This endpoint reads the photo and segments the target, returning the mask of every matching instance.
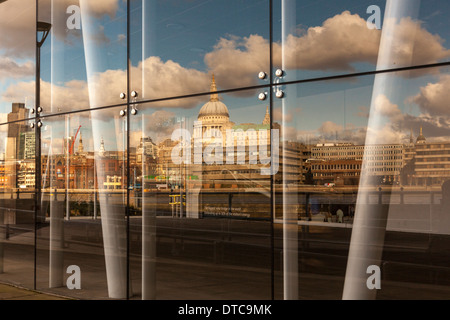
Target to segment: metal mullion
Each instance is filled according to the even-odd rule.
[[[126,131],[127,135],[126,139],[127,163],[126,170],[127,180],[126,189],[127,187],[126,194],[126,237],[127,239],[126,250],[127,288],[127,300],[131,299],[130,298],[130,233],[130,169],[130,146],[129,148],[130,140],[130,75],[131,62],[130,49],[130,0],[128,0],[127,3],[127,103],[126,126]]]
[[[274,174],[270,174],[270,189],[271,199],[270,201],[271,205],[270,216],[271,214],[270,223],[270,243],[271,275],[271,300],[275,300],[275,260],[274,262],[275,257],[274,230],[275,208],[274,183]],[[273,71],[272,73],[273,67],[273,0],[269,0],[269,43],[270,41],[269,50],[269,59],[270,57],[269,66],[270,92],[269,96],[270,130],[270,149],[272,149],[272,139],[273,117]],[[271,164],[273,167],[273,154],[271,151]]]
[[[37,125],[39,120],[39,114],[37,110],[34,119],[35,135],[35,184],[34,219],[34,266],[33,287],[35,291],[37,288],[37,219],[40,212],[41,183],[41,131],[39,126]],[[35,80],[35,109],[36,111],[40,105],[40,48],[38,42],[37,24],[39,20],[39,0],[36,0],[35,5],[36,5],[35,46],[36,53]]]

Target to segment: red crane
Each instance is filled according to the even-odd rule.
[[[69,154],[73,154],[73,148],[78,134],[81,128],[81,125],[80,125],[77,131],[69,150]]]

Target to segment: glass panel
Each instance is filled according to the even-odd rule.
[[[42,62],[41,73],[41,99],[42,115],[67,112],[86,109],[93,107],[115,105],[124,103],[120,96],[121,92],[126,93],[127,87],[127,43],[126,39],[127,29],[127,6],[126,1],[114,1],[109,5],[95,5],[93,1],[75,0],[62,1],[56,0],[39,0],[40,18],[51,25],[51,32],[41,49]]]
[[[135,299],[271,299],[271,217],[270,176],[264,170],[270,166],[270,116],[267,105],[257,99],[257,91],[246,91],[235,94],[219,95],[215,93],[205,96],[137,105],[138,113],[130,119],[132,123],[130,157],[131,169],[130,208],[133,216],[130,221],[131,275]]]
[[[35,86],[34,88],[36,52],[35,48],[36,40],[36,0],[9,0],[0,2],[0,115],[0,123],[22,120],[32,117],[30,110],[34,108],[35,100]]]
[[[30,127],[31,122],[16,122],[0,126],[0,183],[0,281],[31,288],[34,286],[34,260],[35,226],[35,150],[35,130]]]
[[[42,130],[42,208],[46,215],[45,222],[41,224],[38,233],[38,289],[78,298],[103,299],[123,299],[127,298],[126,241],[127,237],[126,226],[126,163],[126,117],[120,117],[121,107],[44,118]],[[80,287],[77,291],[76,274],[80,274]]]
[[[273,65],[275,69],[280,68],[286,72],[275,81],[288,81],[360,72],[438,63],[450,61],[450,26],[447,17],[450,12],[450,5],[448,1],[442,0],[423,1],[415,0],[386,1],[382,0],[304,1],[284,0],[274,2],[274,46]]]
[[[136,99],[154,99],[187,95],[209,91],[208,88],[212,73],[216,76],[219,90],[258,85],[267,83],[267,80],[258,80],[258,74],[262,71],[268,74],[270,66],[269,47],[270,22],[269,17],[270,8],[268,0],[229,0],[211,1],[207,0],[185,1],[167,1],[141,0],[131,2],[131,47],[131,90],[137,91],[139,95]]]
[[[275,299],[418,299],[442,299],[448,295],[450,288],[446,280],[449,271],[446,250],[450,225],[445,213],[447,204],[445,192],[450,173],[447,167],[449,134],[447,106],[448,68],[435,68],[426,70],[401,72],[290,85],[284,87],[284,99],[274,99],[274,127],[279,123],[281,130],[280,155],[280,169],[275,178]],[[420,288],[420,294],[410,288]]]

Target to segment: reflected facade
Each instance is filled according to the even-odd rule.
[[[449,4],[444,0],[330,1],[261,0],[237,1],[168,1],[8,0],[0,3],[0,78],[0,282],[81,299],[203,300],[404,299],[446,299],[450,293],[448,249],[450,245],[450,132],[448,106],[450,87],[450,51]]]

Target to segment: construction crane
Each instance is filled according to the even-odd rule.
[[[81,128],[81,125],[80,125],[75,135],[69,150],[69,154],[73,154],[73,148],[78,134]]]

